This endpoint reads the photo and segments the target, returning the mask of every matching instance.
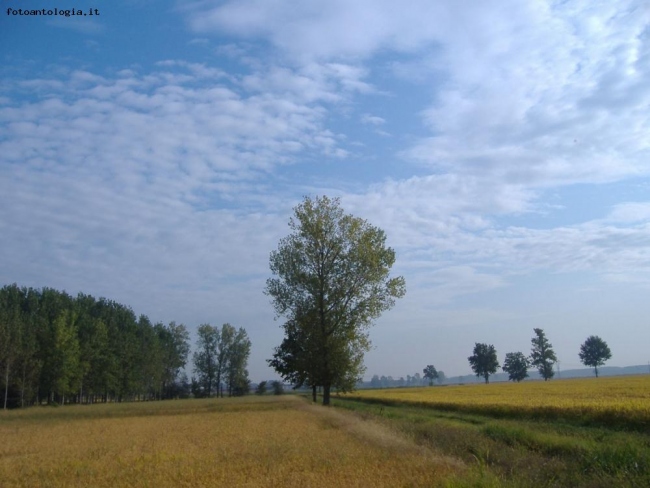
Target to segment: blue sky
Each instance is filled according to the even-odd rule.
[[[374,348],[366,357],[367,372],[404,377],[432,363],[450,375],[470,373],[467,359],[476,341],[494,344],[502,361],[506,352],[529,351],[533,327],[544,328],[564,368],[579,367],[578,350],[587,335],[600,335],[614,352],[609,365],[646,364],[650,339],[650,7],[645,1],[439,1],[335,0],[306,2],[293,0],[73,2],[76,9],[99,9],[99,16],[20,16],[6,10],[50,8],[51,1],[1,1],[0,24],[0,282],[86,293],[114,299],[155,320],[184,322],[192,330],[204,322],[245,326],[253,342],[250,370],[253,381],[274,377],[265,362],[283,336],[263,289],[269,275],[268,256],[288,230],[289,215],[303,195],[339,196],[345,209],[384,229],[398,257],[393,271],[406,277],[407,295],[370,330]]]

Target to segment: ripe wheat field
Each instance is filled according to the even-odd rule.
[[[329,486],[356,487],[443,486],[570,487],[650,486],[650,376],[625,377],[500,384],[361,391],[335,398],[332,409],[310,404],[305,398],[293,395],[55,407],[39,407],[0,413],[0,487],[123,487],[211,486],[290,487]]]
[[[428,406],[438,409],[491,415],[505,417],[576,420],[586,424],[626,427],[637,430],[650,431],[650,375],[571,379],[544,381],[526,381],[518,383],[479,384],[424,388],[413,388],[357,391],[345,397],[350,399],[371,400],[392,404]]]
[[[0,413],[0,487],[30,487],[213,486],[275,486],[279,487],[340,486],[443,486],[448,478],[463,471],[462,463],[440,456],[418,446],[381,425],[361,420],[352,413],[310,405],[302,398],[288,395],[280,397],[254,397],[85,406],[43,407]]]

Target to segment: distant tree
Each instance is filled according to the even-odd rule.
[[[250,382],[248,378],[247,363],[250,353],[251,343],[244,328],[239,328],[233,337],[227,355],[225,371],[225,377],[227,381],[229,394],[231,397],[237,389],[238,394],[245,390],[248,391]]]
[[[425,379],[426,377],[429,381],[429,386],[433,386],[433,384],[434,380],[438,378],[438,372],[434,366],[432,365],[428,365],[423,369],[424,377]]]
[[[381,386],[381,382],[379,376],[375,374],[372,378],[370,382],[370,386],[373,388],[380,388]]]
[[[185,373],[181,373],[174,383],[168,387],[167,392],[168,398],[173,398],[186,399],[190,397],[191,389],[191,385]]]
[[[155,325],[155,329],[158,336],[162,353],[161,364],[163,369],[161,390],[164,398],[171,398],[177,396],[177,387],[176,383],[183,367],[185,367],[189,353],[189,335],[186,327],[182,324],[177,324],[173,321],[166,327],[160,323]]]
[[[227,374],[226,370],[227,370],[230,359],[231,352],[235,338],[236,330],[232,325],[226,323],[222,325],[221,329],[217,329],[216,336],[216,378],[217,396],[221,396],[223,399],[223,379]]]
[[[247,376],[242,376],[237,379],[232,386],[230,396],[237,397],[246,395],[250,393],[250,381]]]
[[[540,374],[544,379],[546,381],[554,377],[553,365],[557,362],[557,358],[543,330],[538,328],[534,328],[535,336],[531,339],[532,347],[530,361],[531,365],[537,367]]]
[[[256,391],[255,389],[255,394],[259,395],[263,395],[266,393],[267,389],[267,381],[261,381],[257,386]]]
[[[194,398],[202,398],[206,396],[205,392],[204,392],[199,383],[195,377],[192,377],[190,381],[190,391]]]
[[[446,380],[446,376],[443,370],[438,370],[438,376],[437,380],[439,384],[444,384],[444,383]]]
[[[282,395],[284,392],[284,387],[282,382],[276,380],[272,382],[273,394],[276,395]]]
[[[512,353],[507,353],[505,359],[504,364],[502,369],[509,375],[509,380],[519,382],[528,377],[528,370],[530,366],[528,358],[521,352],[514,352]]]
[[[598,377],[598,366],[602,366],[605,362],[611,358],[611,352],[606,342],[597,336],[589,336],[581,346],[579,355],[581,362],[587,366],[594,367],[596,377]]]
[[[489,345],[482,343],[475,343],[475,345],[472,356],[468,357],[468,360],[473,370],[477,377],[482,377],[485,379],[485,383],[489,383],[489,375],[496,373],[499,363],[497,359],[496,351],[493,345]]]
[[[197,384],[202,392],[201,396],[211,396],[217,375],[217,351],[219,336],[219,332],[217,328],[208,324],[201,324],[198,329],[198,334],[197,349],[194,354],[194,371],[197,376]]]

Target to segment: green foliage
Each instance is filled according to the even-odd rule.
[[[596,377],[598,377],[598,366],[604,365],[606,361],[611,358],[611,352],[606,342],[597,336],[589,336],[580,348],[579,357],[583,364],[587,366],[594,367]]]
[[[157,324],[153,326],[145,315],[137,319],[132,310],[115,302],[81,294],[74,298],[62,292],[47,288],[40,290],[9,285],[0,289],[0,378],[2,406],[27,406],[43,400],[63,405],[72,402],[89,403],[112,400],[168,398],[176,388],[180,369],[184,366],[189,348],[187,332],[183,326]]]
[[[475,345],[472,356],[468,357],[468,360],[473,371],[478,377],[483,376],[485,380],[485,383],[489,383],[489,375],[496,373],[499,363],[497,359],[496,351],[493,345],[489,345],[482,343],[475,343]]]
[[[430,379],[429,380],[429,386],[433,386],[433,381],[437,379],[439,377],[439,373],[433,365],[427,365],[423,370],[424,376],[423,374],[424,378]]]
[[[531,339],[532,347],[530,361],[531,365],[537,367],[540,374],[544,379],[546,381],[553,378],[554,374],[553,366],[557,362],[557,358],[543,330],[538,328],[534,328],[535,336]]]
[[[528,418],[526,414],[493,417],[490,412],[443,411],[436,406],[429,405],[425,407],[396,402],[383,402],[379,404],[371,399],[352,399],[344,397],[335,401],[336,406],[355,411],[360,417],[372,420],[380,417],[383,423],[413,439],[421,446],[429,446],[437,452],[466,462],[469,472],[455,480],[448,486],[486,486],[484,481],[472,483],[475,474],[499,481],[487,486],[520,486],[623,487],[650,486],[650,456],[647,428],[637,432],[602,427],[598,428],[567,424],[565,419],[546,418],[544,422]]]
[[[288,319],[284,326],[285,338],[269,362],[284,379],[298,385],[306,384],[311,387],[323,386],[323,403],[328,404],[332,385],[343,392],[353,388],[363,372],[363,355],[369,348],[368,330],[374,320],[394,305],[395,299],[404,296],[405,284],[403,277],[389,278],[389,272],[395,260],[395,252],[384,244],[386,239],[383,231],[364,220],[344,213],[337,200],[324,196],[316,199],[305,198],[294,210],[294,215],[289,222],[291,233],[280,241],[278,249],[270,254],[270,268],[274,277],[267,280],[265,293],[270,296],[277,315]]]
[[[197,376],[197,383],[203,392],[203,396],[211,396],[215,382],[217,371],[217,347],[219,332],[217,328],[208,324],[201,324],[198,328],[197,333],[198,337],[197,344],[197,349],[194,354],[194,371]]]
[[[240,396],[249,392],[250,386],[250,382],[248,378],[248,372],[246,368],[250,353],[251,343],[244,328],[240,328],[232,337],[232,341],[228,347],[224,362],[225,366],[225,376],[228,386],[229,396],[235,395]]]
[[[528,370],[530,366],[528,358],[521,352],[515,352],[513,353],[507,353],[505,359],[504,364],[502,369],[509,375],[509,380],[519,382],[528,377]]]
[[[276,395],[280,395],[284,394],[284,387],[282,383],[282,382],[276,380],[272,382],[273,394]]]
[[[262,395],[266,394],[267,390],[267,381],[261,381],[257,386],[255,392],[256,395]]]
[[[246,331],[242,328],[237,330],[229,324],[223,324],[222,329],[208,324],[202,324],[198,329],[198,336],[197,349],[194,355],[194,371],[197,376],[195,388],[194,396],[210,396],[215,392],[223,397],[222,380],[226,383],[229,396],[240,396],[249,392],[250,384],[246,368],[251,346]]]

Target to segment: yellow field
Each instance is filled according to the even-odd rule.
[[[460,464],[434,455],[377,424],[361,421],[351,414],[308,404],[299,397],[277,397],[173,401],[135,404],[35,408],[14,412],[0,412],[0,487],[75,486],[111,487],[118,486],[278,486],[434,486],[450,475],[463,470]]]
[[[357,391],[344,397],[352,398],[382,400],[392,403],[418,404],[452,410],[502,415],[515,414],[519,416],[527,416],[557,418],[573,418],[609,424],[629,425],[637,428],[650,427],[650,375],[631,376],[543,381],[526,381],[519,383],[500,383],[437,387]]]

